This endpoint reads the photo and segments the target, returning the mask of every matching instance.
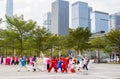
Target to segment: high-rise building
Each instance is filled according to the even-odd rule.
[[[6,15],[9,16],[13,16],[13,0],[7,0],[6,9]]]
[[[47,29],[50,33],[52,29],[51,23],[52,19],[52,13],[51,12],[47,12],[49,13],[45,14],[44,19],[44,23],[43,24]]]
[[[110,15],[110,29],[112,30],[119,29],[120,31],[120,12]]]
[[[52,33],[60,35],[64,35],[68,34],[69,24],[69,2],[68,1],[60,0],[56,0],[56,1],[52,3]]]
[[[88,27],[91,31],[91,14],[93,10],[92,7],[89,7],[88,15],[89,13],[88,20],[89,18],[88,23],[89,21],[88,25],[89,23]]]
[[[78,27],[85,27],[86,29],[86,27],[90,28],[90,13],[92,10],[92,8],[88,6],[88,3],[83,2],[79,1],[72,4],[72,26],[70,26],[74,29],[76,29]]]
[[[97,33],[103,31],[106,33],[109,32],[110,27],[109,22],[109,14],[104,12],[96,11],[95,11],[91,13],[91,32],[93,33]]]

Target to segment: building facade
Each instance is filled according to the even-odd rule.
[[[44,23],[43,24],[47,29],[50,33],[52,29],[52,23],[51,25],[52,19],[52,13],[51,12],[47,12],[49,13],[45,14],[44,19]]]
[[[67,35],[68,34],[69,24],[69,2],[68,1],[60,0],[56,0],[56,1],[52,3],[52,33],[59,35]]]
[[[6,9],[6,15],[9,16],[13,16],[13,0],[7,0]]]
[[[110,28],[109,19],[109,14],[104,12],[96,11],[95,11],[91,13],[91,32],[93,33],[97,33],[103,31],[106,33],[109,32]]]
[[[120,12],[118,13],[117,13],[110,15],[110,30],[114,30],[119,29],[120,31]]]
[[[88,6],[88,3],[83,2],[79,1],[72,4],[72,28],[75,29],[78,27],[89,27],[90,29],[90,13],[92,10],[92,8]]]

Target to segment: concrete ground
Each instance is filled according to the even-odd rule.
[[[17,72],[17,71],[20,66],[12,66],[0,65],[0,79],[120,79],[120,64],[91,64],[89,68],[89,71],[87,73],[89,74],[85,74],[82,72],[78,72],[73,74],[69,72],[70,73],[63,73],[65,74],[58,72],[59,73],[52,72],[48,73],[47,71],[43,72],[38,71],[36,72],[31,72],[33,71],[28,72],[26,69],[22,69],[22,71],[21,72]],[[28,68],[31,69],[31,67]]]

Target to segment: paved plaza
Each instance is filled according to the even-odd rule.
[[[59,72],[57,73],[53,73],[55,72],[48,73],[47,71],[43,72],[38,72],[40,71],[34,72],[30,71],[29,73],[26,69],[24,69],[20,72],[17,72],[17,68],[18,70],[19,66],[10,66],[0,65],[0,79],[120,79],[120,65],[118,64],[91,64],[87,75],[85,74],[82,73],[84,72],[78,72],[73,74],[69,73],[66,74],[65,72],[64,74]]]

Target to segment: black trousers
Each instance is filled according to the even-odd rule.
[[[87,64],[86,66],[84,63],[83,69],[87,68],[85,69],[88,70]]]
[[[50,65],[48,63],[47,66],[47,71],[49,69]]]
[[[14,65],[16,64],[14,60],[12,60],[11,63],[11,65],[15,64]]]

